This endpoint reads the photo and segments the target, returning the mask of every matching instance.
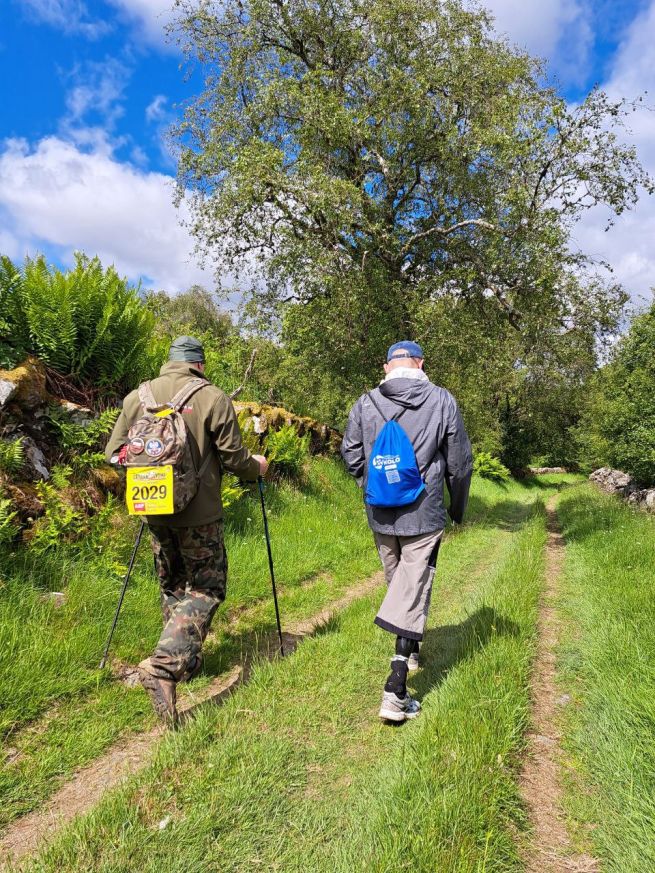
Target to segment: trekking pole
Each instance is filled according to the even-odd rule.
[[[117,623],[129,580],[133,567],[146,522],[142,520],[137,536],[129,564],[120,594],[118,603],[109,635],[105,647],[101,662],[98,669],[103,669],[106,664],[109,649]]]
[[[280,652],[282,657],[284,657],[283,641],[279,609],[276,587],[272,554],[264,496],[264,484],[262,476],[258,476],[258,482],[265,534],[272,587],[278,633],[280,645]]]

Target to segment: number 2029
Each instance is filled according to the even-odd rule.
[[[138,500],[165,499],[167,495],[167,486],[164,484],[159,485],[153,484],[152,485],[132,486],[132,500],[134,501]]]

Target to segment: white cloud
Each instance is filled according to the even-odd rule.
[[[548,0],[536,3],[523,0],[486,0],[483,5],[491,11],[495,18],[497,32],[507,36],[513,42],[541,57],[553,58],[563,39],[574,37],[578,45],[576,50],[585,54],[591,38],[591,29],[589,25],[589,11],[580,0]]]
[[[24,10],[35,20],[49,25],[70,34],[79,34],[91,39],[97,38],[109,31],[111,27],[108,23],[101,20],[91,20],[85,3],[80,0],[19,0]]]
[[[186,212],[178,213],[172,202],[173,180],[169,175],[146,171],[115,159],[110,145],[97,143],[92,151],[84,151],[75,144],[54,136],[43,139],[32,148],[25,140],[6,140],[0,151],[0,245],[3,251],[20,258],[26,250],[35,251],[44,246],[55,247],[65,262],[70,263],[75,250],[99,256],[104,264],[114,264],[120,273],[135,281],[144,276],[150,279],[145,284],[175,292],[199,283],[211,288],[214,284],[210,273],[199,266],[192,256],[193,241],[179,222]]]
[[[124,112],[123,103],[125,90],[130,74],[129,70],[122,62],[110,57],[101,62],[88,62],[82,66],[76,66],[68,77],[73,84],[66,96],[66,114],[63,121],[65,127],[85,126],[88,115],[98,115],[102,120],[104,128],[111,129]]]
[[[575,239],[582,250],[610,263],[616,276],[637,303],[652,303],[651,289],[655,283],[655,197],[644,194],[635,209],[619,217],[614,227],[604,231],[608,215],[606,211],[598,209],[587,214],[576,230]],[[634,99],[647,90],[649,94],[645,101],[652,103],[651,95],[655,92],[655,0],[651,0],[650,6],[635,19],[627,31],[615,57],[610,74],[603,87],[614,98]],[[655,176],[655,110],[644,107],[629,118],[631,131],[624,137],[636,146],[639,156],[651,175]]]
[[[159,121],[167,117],[168,113],[166,107],[167,102],[167,97],[161,94],[156,96],[146,108],[145,113],[145,117],[148,122]]]
[[[110,3],[120,11],[124,18],[136,23],[143,36],[150,42],[160,46],[168,44],[165,29],[174,17],[174,0],[109,0]]]

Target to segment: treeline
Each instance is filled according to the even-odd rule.
[[[224,312],[213,295],[197,285],[176,296],[137,289],[97,259],[78,254],[73,269],[62,271],[48,265],[43,257],[28,258],[20,268],[5,257],[0,260],[0,365],[9,369],[30,353],[41,359],[56,377],[108,405],[156,371],[165,360],[171,338],[184,332],[196,335],[206,347],[208,377],[230,393],[243,384],[245,372],[250,369],[240,399],[275,404],[342,429],[352,401],[381,373],[382,355],[362,372],[359,349],[353,349],[352,363],[330,365],[316,321],[309,319],[301,304],[290,305],[277,329]],[[609,363],[598,369],[596,336],[593,330],[546,331],[529,342],[502,317],[491,301],[473,306],[446,298],[423,308],[413,337],[423,345],[430,378],[454,392],[462,408],[475,448],[499,458],[513,471],[534,463],[590,468],[606,464],[621,467],[647,485],[655,480],[655,308],[635,319],[629,333],[615,346]]]

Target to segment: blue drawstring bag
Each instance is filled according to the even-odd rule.
[[[386,422],[374,443],[369,460],[365,500],[368,505],[382,507],[399,507],[408,505],[414,502],[425,488],[418,466],[414,449],[407,435],[395,418],[387,419],[369,393],[369,399]],[[404,408],[397,417],[403,414]]]

